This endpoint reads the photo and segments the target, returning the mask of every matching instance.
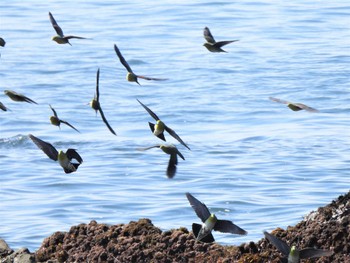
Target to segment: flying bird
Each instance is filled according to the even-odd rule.
[[[203,44],[210,52],[227,52],[220,47],[222,47],[230,43],[238,41],[239,40],[222,41],[216,42],[210,31],[208,27],[205,27],[204,30],[204,37],[207,42]]]
[[[50,21],[57,34],[57,35],[52,37],[52,40],[58,43],[59,44],[67,44],[67,42],[70,46],[71,44],[69,41],[69,39],[75,38],[78,39],[85,39],[87,38],[76,36],[71,35],[65,36],[63,32],[63,31],[60,26],[59,26],[50,11],[49,14]]]
[[[1,101],[0,103],[0,109],[4,111],[7,111],[8,109]]]
[[[271,243],[285,256],[288,257],[288,263],[299,263],[301,258],[302,259],[306,259],[324,256],[329,256],[333,254],[333,252],[331,251],[319,249],[309,248],[307,248],[299,250],[294,246],[290,247],[287,243],[281,240],[275,236],[265,231],[263,232],[265,236],[269,241]]]
[[[269,97],[269,99],[275,102],[283,104],[286,104],[291,110],[296,111],[305,110],[309,112],[315,112],[313,113],[320,112],[317,109],[313,108],[301,103],[294,103],[290,102],[280,99],[272,97]]]
[[[176,133],[176,132],[167,126],[166,125],[165,123],[161,121],[157,115],[149,108],[137,99],[137,100],[150,115],[152,117],[156,120],[156,124],[154,124],[150,122],[149,123],[150,128],[153,134],[159,138],[164,141],[166,141],[165,137],[164,136],[164,131],[167,131],[171,136],[177,140],[184,146],[188,149],[191,150]]]
[[[51,109],[53,112],[54,116],[52,116],[50,117],[50,121],[52,125],[57,126],[60,128],[61,123],[63,123],[80,133],[79,130],[77,130],[74,126],[67,122],[59,118],[58,117],[58,116],[54,108],[53,109],[51,105],[49,105]]]
[[[10,98],[14,101],[21,102],[25,102],[37,104],[36,102],[29,98],[21,94],[17,93],[14,91],[9,90],[5,90],[4,93]]]
[[[126,76],[126,79],[130,82],[135,82],[140,85],[139,81],[138,83],[138,78],[141,78],[147,80],[152,80],[159,81],[168,80],[165,78],[154,78],[138,75],[135,74],[132,70],[129,65],[124,58],[121,53],[117,46],[114,43],[114,48],[117,55],[122,65],[126,68],[128,72]]]
[[[75,149],[70,149],[70,148],[65,152],[61,150],[57,151],[55,147],[48,143],[38,138],[31,134],[29,134],[29,138],[51,159],[55,161],[58,161],[60,165],[63,169],[65,173],[71,173],[77,171],[77,170],[79,166],[83,161],[81,157]],[[79,162],[78,163],[72,162],[71,163],[72,159],[74,159]]]
[[[212,230],[219,231],[219,232],[235,234],[242,235],[246,235],[247,233],[246,231],[236,225],[232,221],[226,220],[221,220],[217,219],[216,215],[210,212],[206,205],[198,200],[193,196],[189,193],[186,193],[186,196],[190,204],[199,218],[200,218],[203,223],[202,225],[194,223],[192,225],[192,230],[195,236],[197,241],[201,241],[206,243],[210,243],[215,241],[213,235],[211,234]]]
[[[169,160],[167,169],[166,173],[169,179],[173,178],[175,176],[178,162],[178,160],[177,156],[179,156],[184,160],[185,160],[184,156],[181,153],[177,148],[176,146],[171,144],[169,145],[159,144],[161,145],[155,145],[150,147],[144,148],[140,148],[138,149],[143,151],[146,150],[153,148],[159,148],[165,153],[170,155],[170,159]]]
[[[96,114],[98,110],[99,111],[103,121],[106,125],[112,134],[117,135],[110,125],[109,125],[100,105],[99,98],[99,81],[100,69],[97,70],[96,85],[96,92],[94,98],[89,102],[90,106],[95,110]]]

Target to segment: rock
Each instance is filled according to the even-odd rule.
[[[56,263],[61,262],[193,262],[231,262],[244,263],[285,262],[286,260],[281,253],[264,238],[257,242],[249,242],[236,246],[224,246],[214,243],[210,244],[197,242],[192,233],[185,228],[175,229],[162,232],[159,228],[155,227],[149,219],[141,219],[136,222],[132,221],[128,224],[109,225],[100,224],[93,220],[88,224],[81,224],[77,226],[72,226],[69,232],[57,232],[44,240],[41,246],[35,253],[36,262]],[[278,228],[271,233],[291,245],[295,245],[299,248],[312,247],[335,251],[332,256],[313,259],[312,261],[305,260],[305,262],[323,263],[350,262],[350,227],[349,223],[350,209],[350,192],[326,206],[312,212],[295,226],[289,226],[286,230]],[[34,256],[26,249],[21,249],[15,252],[9,248],[5,241],[0,240],[0,258],[2,263],[9,263],[16,262],[21,263],[34,262]]]

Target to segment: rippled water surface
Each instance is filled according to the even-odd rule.
[[[220,218],[232,220],[250,234],[242,237],[214,232],[216,240],[223,244],[237,244],[262,238],[262,231],[296,224],[305,215],[349,190],[350,166],[349,150],[350,92],[349,84],[350,68],[349,21],[350,5],[342,1],[305,1],[298,3],[275,1],[162,1],[153,4],[149,1],[33,1],[29,2],[4,0],[1,4],[0,19],[0,34],[7,42],[4,48],[0,47],[0,100],[12,111],[0,112],[0,238],[4,238],[12,248],[27,247],[36,251],[44,238],[56,231],[67,231],[73,225],[94,220],[110,224],[124,223],[146,217],[163,230],[184,226],[188,228],[199,220],[186,199],[185,192],[189,192],[203,202]],[[168,180],[165,173],[169,157],[157,148],[143,152],[136,149],[162,142],[150,133],[147,121],[154,121],[135,99],[147,105],[191,147],[191,152],[166,134],[167,142],[176,144],[187,160],[179,160],[177,175]],[[61,149],[76,148],[84,160],[77,173],[65,174],[58,164],[48,158],[28,138],[29,132]],[[125,81],[126,70],[120,63],[113,49],[116,43],[136,74],[170,79],[162,82],[140,80],[141,86]],[[107,119],[119,136],[112,135],[101,120],[87,104],[94,96],[97,67],[101,69],[100,84],[100,101]],[[72,46],[57,44],[50,39],[55,33],[47,16],[50,10],[65,33],[90,38],[85,40],[71,40]],[[229,53],[210,53],[203,46],[203,29],[207,25],[217,41],[239,39],[223,48]],[[318,109],[321,113],[293,112],[284,105],[269,101],[270,96],[306,104]],[[62,124],[61,130],[48,122],[52,112],[47,104],[53,105],[61,118],[73,124],[81,134]],[[17,91],[36,101],[38,105],[11,101],[2,91],[7,89]]]

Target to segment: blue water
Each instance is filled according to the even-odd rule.
[[[14,1],[2,0],[0,16],[0,35],[8,42],[0,51],[1,100],[12,111],[0,112],[0,221],[0,238],[4,238],[12,248],[26,246],[32,251],[38,249],[43,239],[56,231],[68,231],[70,226],[95,220],[110,224],[126,223],[146,217],[163,230],[181,227],[190,228],[193,222],[200,222],[184,195],[188,191],[207,205],[219,218],[232,220],[250,234],[242,237],[228,234],[213,233],[220,244],[237,244],[261,239],[262,231],[296,224],[309,212],[322,206],[349,190],[350,140],[349,136],[350,92],[349,84],[350,68],[349,21],[350,5],[342,1],[303,1],[299,3],[276,1],[159,1],[155,4],[147,1],[48,1]],[[169,157],[158,149],[141,152],[137,148],[150,146],[160,142],[150,131],[147,122],[153,120],[138,103],[136,97],[147,105],[191,147],[191,152],[167,135],[168,141],[177,145],[187,160],[179,159],[178,172],[172,180],[166,178],[165,171]],[[51,143],[59,149],[76,148],[84,160],[76,173],[65,174],[58,164],[50,160],[26,137],[30,133]],[[97,67],[101,69],[100,88],[101,104],[107,119],[119,136],[112,135],[101,120],[87,104],[94,96]],[[141,86],[125,81],[126,72],[113,50],[116,43],[136,74],[170,79],[163,82],[140,80]],[[65,33],[91,38],[84,40],[71,40],[72,46],[57,44],[50,39],[55,33],[47,16],[50,10]],[[203,29],[207,25],[217,41],[236,39],[240,40],[223,48],[229,53],[210,53],[203,46]],[[268,96],[304,103],[318,109],[321,113],[293,112],[284,105],[269,101]],[[62,118],[81,130],[80,134],[64,125],[59,129],[49,123],[50,103]],[[17,91],[36,101],[39,105],[11,101],[1,92],[6,89]]]

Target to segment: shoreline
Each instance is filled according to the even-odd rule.
[[[60,262],[237,262],[241,263],[248,262],[252,263],[275,262],[284,262],[283,255],[266,240],[262,237],[259,241],[243,243],[238,246],[222,245],[214,243],[208,244],[200,242],[196,242],[192,232],[184,228],[174,229],[167,231],[163,231],[153,225],[150,219],[140,219],[136,222],[132,221],[127,224],[107,225],[93,220],[89,223],[72,226],[68,232],[56,232],[43,240],[41,247],[33,253],[25,248],[21,248],[15,251],[8,247],[5,241],[0,239],[0,262],[49,262],[53,263]],[[299,248],[311,247],[330,250],[334,252],[332,256],[312,259],[301,262],[321,262],[325,263],[336,262],[350,262],[350,190],[347,194],[341,195],[327,205],[309,213],[304,219],[294,226],[288,226],[286,230],[279,228],[272,231],[274,235],[285,241],[290,245],[295,245]]]

